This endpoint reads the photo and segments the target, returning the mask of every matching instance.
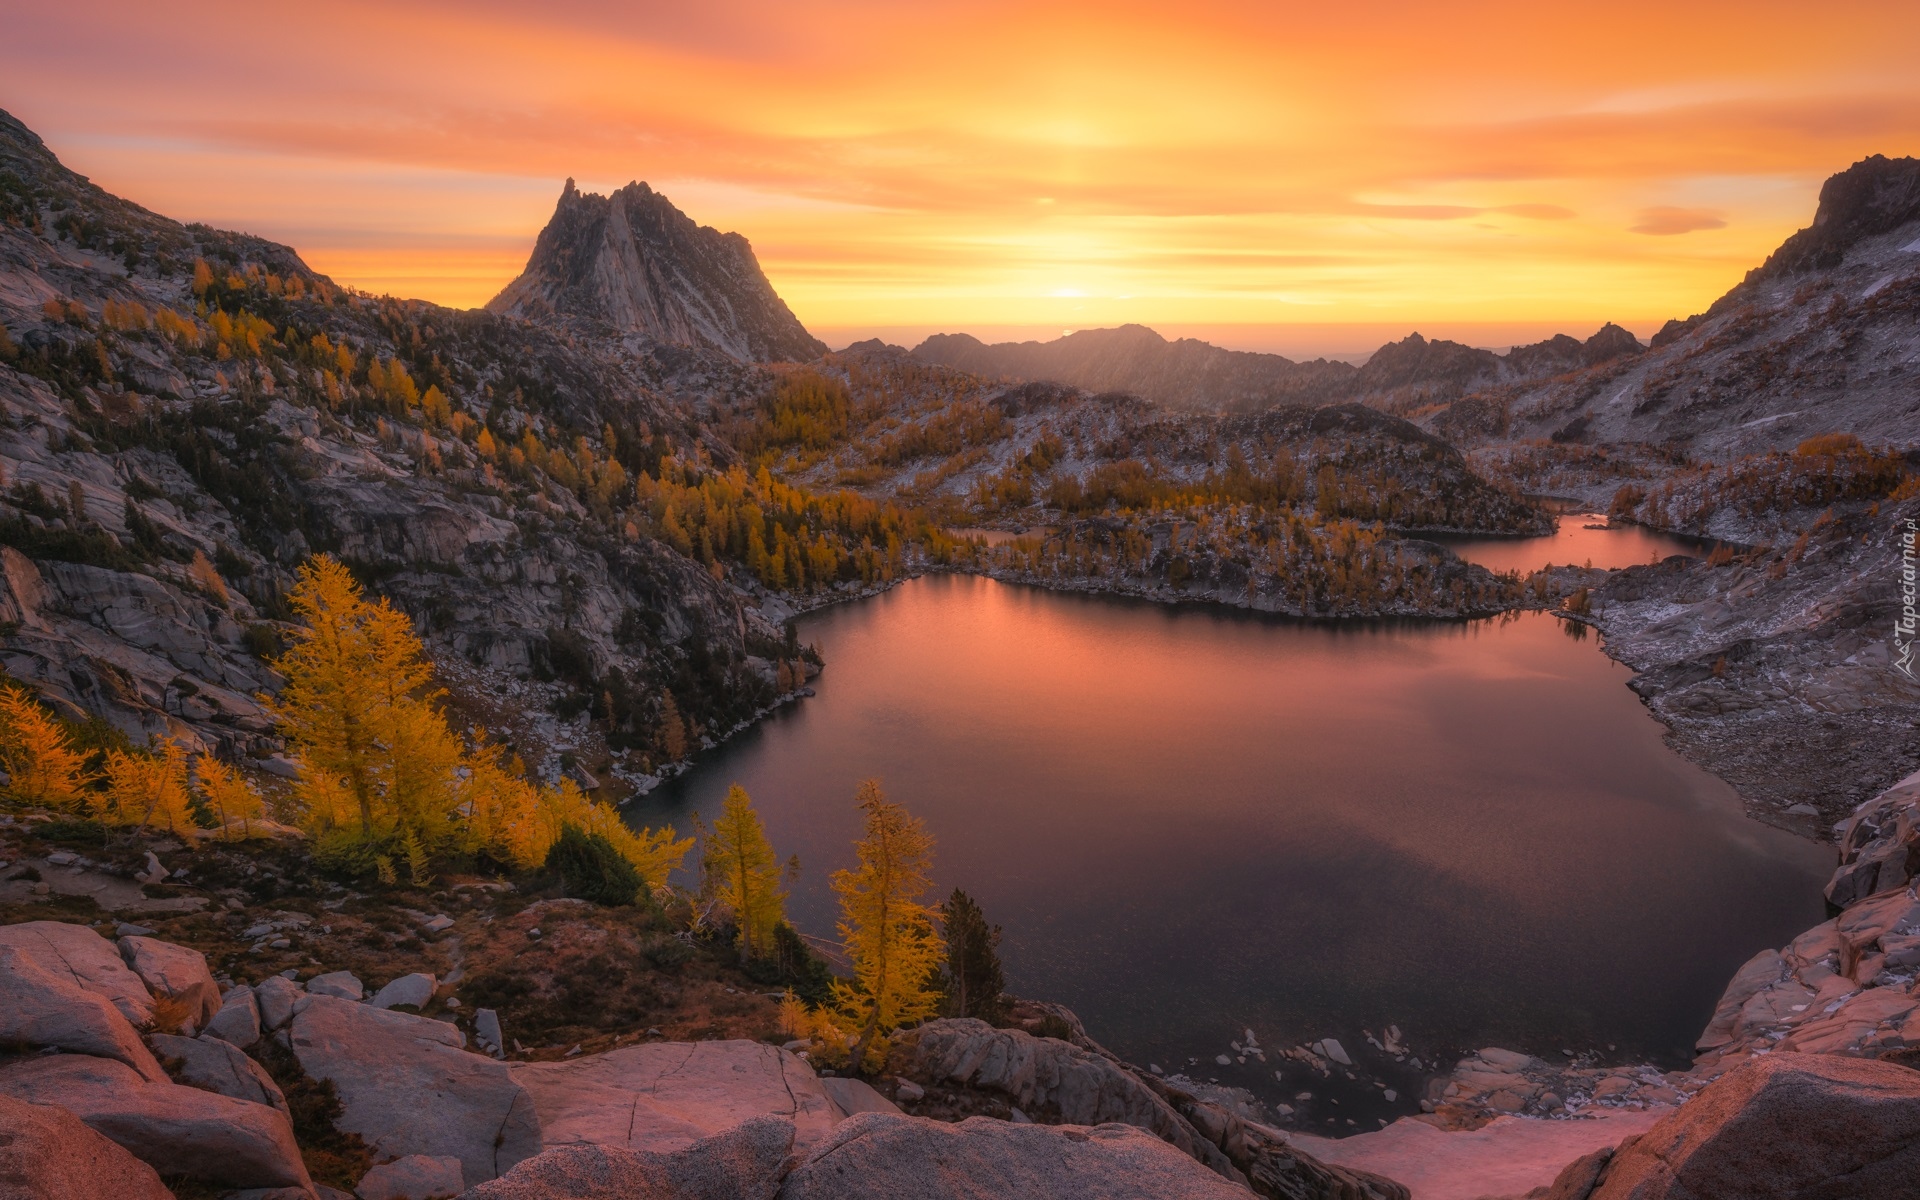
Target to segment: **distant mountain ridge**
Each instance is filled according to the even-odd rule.
[[[1563,334],[1541,342],[1513,348],[1505,355],[1442,339],[1428,340],[1418,333],[1382,347],[1361,366],[1321,358],[1301,363],[1276,354],[1229,350],[1193,338],[1170,341],[1143,325],[1078,331],[1053,341],[986,344],[968,334],[936,334],[911,351],[915,359],[985,376],[1057,382],[1096,391],[1127,392],[1171,409],[1234,412],[1255,411],[1279,404],[1319,404],[1356,399],[1414,404],[1450,400],[1480,387],[1554,376],[1640,352],[1644,348],[1628,330],[1610,323],[1584,342]]]
[[[826,346],[811,336],[771,286],[745,237],[699,225],[643,182],[632,182],[608,196],[580,192],[568,178],[552,218],[538,237],[524,272],[485,306],[491,312],[537,321],[571,317],[600,321],[622,332],[637,332],[660,342],[710,346],[743,361],[808,361],[825,352]]]
[[[1455,442],[1547,437],[1559,442],[1660,444],[1715,458],[1790,449],[1808,436],[1847,431],[1871,442],[1920,448],[1920,159],[1873,155],[1830,177],[1822,187],[1815,217],[1703,313],[1666,323],[1645,354],[1598,365],[1582,372],[1468,396],[1431,420],[1434,428]]]
[[[1129,392],[1167,407],[1187,410],[1263,408],[1275,403],[1311,403],[1354,373],[1352,364],[1322,359],[1299,363],[1279,355],[1228,350],[1189,337],[1171,341],[1144,325],[1130,324],[1116,328],[1077,331],[1054,341],[986,344],[967,334],[933,334],[911,352],[916,359],[988,376],[1060,382],[1098,392]]]

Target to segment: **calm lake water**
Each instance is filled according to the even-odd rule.
[[[1397,1106],[1360,1084],[1274,1077],[1273,1064],[1212,1064],[1249,1027],[1266,1048],[1337,1036],[1350,1050],[1391,1022],[1429,1063],[1484,1045],[1602,1051],[1609,1060],[1684,1063],[1727,978],[1746,959],[1818,922],[1831,851],[1743,818],[1731,788],[1673,754],[1626,684],[1630,673],[1543,613],[1464,623],[1312,624],[1049,592],[965,576],[933,576],[801,619],[799,635],[826,655],[816,697],[789,708],[628,809],[638,824],[711,817],[730,782],[753,794],[778,853],[802,858],[789,913],[804,932],[832,937],[837,915],[827,876],[851,862],[857,782],[875,776],[931,828],[940,893],[962,885],[1000,925],[1010,989],[1068,1004],[1119,1054],[1252,1088],[1277,1101],[1304,1087],[1353,1093],[1338,1114],[1411,1112],[1418,1080],[1403,1080]]]
[[[1704,557],[1712,544],[1665,534],[1632,525],[1605,528],[1608,519],[1604,513],[1570,513],[1559,516],[1555,534],[1520,538],[1493,538],[1449,535],[1429,536],[1429,540],[1445,543],[1457,556],[1497,572],[1513,570],[1526,574],[1552,564],[1614,569],[1657,562],[1676,553]]]

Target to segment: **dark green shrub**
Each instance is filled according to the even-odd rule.
[[[621,906],[633,904],[643,884],[637,871],[605,837],[566,826],[545,859],[545,870],[559,876],[566,895],[609,906]]]

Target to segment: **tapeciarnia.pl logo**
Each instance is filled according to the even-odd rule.
[[[1901,607],[1895,621],[1894,644],[1894,667],[1907,675],[1910,679],[1914,678],[1917,615],[1916,610],[1916,519],[1907,517],[1902,537],[1902,553],[1899,580]]]

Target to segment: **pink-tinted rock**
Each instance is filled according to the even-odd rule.
[[[307,1186],[311,1185],[287,1118],[275,1109],[172,1083],[147,1083],[121,1062],[81,1055],[66,1054],[19,1059],[0,1067],[0,1093],[27,1102],[58,1105],[165,1175],[177,1175],[240,1187]]]
[[[1912,1200],[1920,1173],[1920,1072],[1881,1061],[1775,1051],[1736,1067],[1612,1157],[1591,1200],[1801,1200],[1814,1196],[1866,1200]]]
[[[130,1023],[143,1026],[152,1019],[152,999],[145,984],[126,964],[116,946],[86,926],[56,921],[36,921],[0,926],[0,944],[12,947],[47,972],[71,980],[77,987],[108,999]]]
[[[653,1151],[582,1144],[562,1146],[523,1161],[499,1179],[478,1185],[460,1200],[770,1200],[777,1192],[793,1139],[793,1125],[777,1118],[761,1117],[672,1151]]]
[[[0,1200],[174,1200],[153,1168],[115,1143],[97,1133],[66,1109],[0,1097]]]
[[[299,1000],[289,1029],[292,1049],[309,1077],[332,1082],[343,1107],[339,1128],[361,1136],[379,1159],[419,1155],[460,1158],[468,1185],[487,1180],[541,1149],[541,1131],[530,1099],[509,1073],[508,1065],[462,1050],[463,1034],[449,1024],[395,1011],[377,1009],[334,996],[310,994]]]
[[[119,940],[118,947],[123,959],[153,993],[168,996],[187,1005],[191,1022],[196,1030],[202,1030],[219,1010],[221,1001],[219,989],[211,974],[204,956],[199,951],[144,936],[127,936]]]
[[[358,1200],[445,1200],[465,1191],[462,1162],[457,1158],[413,1155],[371,1168],[357,1185],[355,1191]]]
[[[12,946],[0,944],[0,1041],[35,1048],[55,1048],[73,1053],[93,1055],[122,1062],[144,1079],[163,1082],[168,1078],[126,1018],[104,996],[82,989],[69,973],[51,974]]]
[[[511,1077],[527,1094],[538,1117],[542,1145],[547,1148],[571,1142],[655,1150],[676,1149],[758,1117],[775,1116],[793,1123],[795,1143],[803,1153],[828,1133],[842,1115],[811,1068],[784,1050],[756,1042],[732,1040],[696,1043],[657,1043],[619,1048],[600,1054],[555,1062],[512,1064]]]
[[[1590,1119],[1553,1121],[1501,1116],[1475,1130],[1448,1132],[1412,1118],[1403,1118],[1382,1129],[1339,1139],[1290,1133],[1287,1141],[1324,1163],[1376,1173],[1408,1186],[1414,1196],[1431,1200],[1475,1200],[1483,1196],[1519,1196],[1554,1181],[1568,1162],[1602,1149],[1609,1150],[1622,1139],[1645,1131],[1665,1115],[1663,1110],[1598,1109]]]
[[[226,1041],[213,1037],[190,1038],[155,1034],[151,1040],[156,1053],[181,1062],[181,1080],[187,1084],[233,1098],[267,1105],[291,1116],[283,1092],[263,1067],[248,1055]]]
[[[779,1200],[1043,1200],[1066,1196],[1079,1200],[1247,1200],[1249,1193],[1155,1136],[1131,1125],[1109,1124],[1093,1127],[1025,1125],[975,1117],[953,1125],[905,1115],[862,1113],[846,1120],[787,1176],[778,1194]]]
[[[218,1038],[242,1049],[253,1046],[261,1036],[261,1016],[251,987],[241,985],[230,988],[223,997],[220,1009],[206,1026],[203,1035]]]

